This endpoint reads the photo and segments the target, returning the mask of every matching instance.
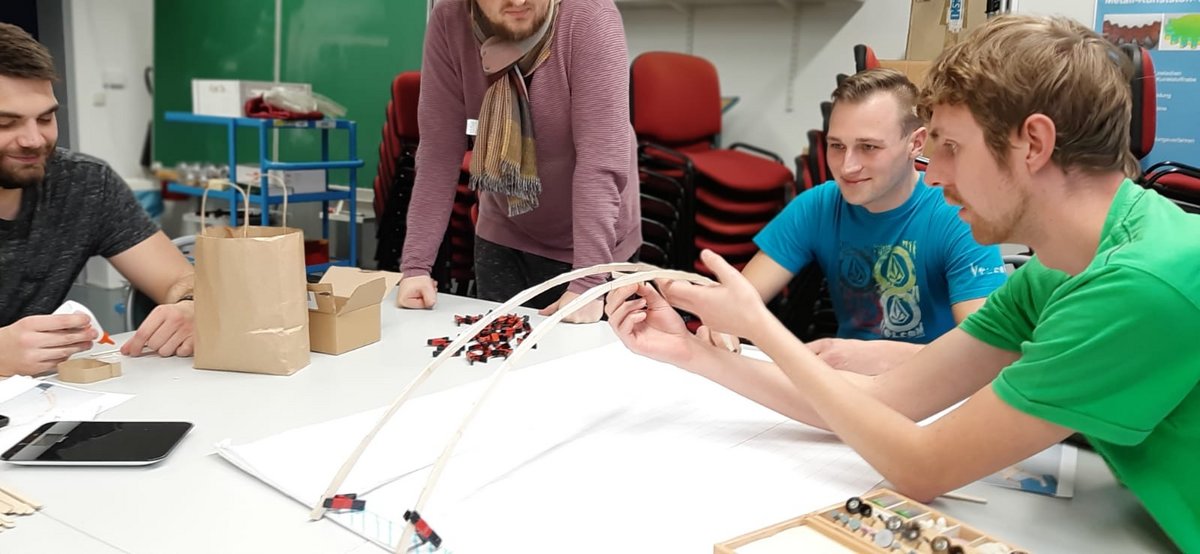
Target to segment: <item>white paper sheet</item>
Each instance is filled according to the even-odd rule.
[[[116,406],[133,397],[133,395],[92,391],[47,381],[41,381],[25,376],[15,376],[0,380],[0,414],[10,417],[9,425],[0,430],[0,452],[8,449],[42,424],[51,421],[82,421],[93,420],[102,412]]]
[[[458,553],[529,552],[709,552],[714,543],[835,503],[868,490],[881,479],[857,454],[828,433],[791,421],[698,376],[638,356],[615,344],[513,372],[490,399],[465,435],[422,516],[445,539],[445,547]],[[411,400],[379,435],[341,490],[367,499],[367,513],[331,514],[330,518],[382,546],[399,539],[401,516],[414,505],[433,461],[481,389],[481,382]],[[380,414],[375,411],[298,429],[245,445],[218,444],[219,455],[307,506],[315,503],[338,468]]]

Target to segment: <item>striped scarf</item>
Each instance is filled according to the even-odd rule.
[[[536,208],[542,188],[536,165],[535,136],[525,78],[536,70],[549,56],[559,0],[551,0],[545,22],[533,35],[521,41],[515,42],[484,34],[484,18],[474,0],[470,1],[473,33],[481,45],[480,50],[484,70],[491,82],[482,102],[478,132],[470,165],[470,188],[507,195],[508,216],[522,215]]]

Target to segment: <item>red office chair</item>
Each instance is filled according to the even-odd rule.
[[[1135,44],[1125,44],[1120,47],[1131,59],[1133,66],[1131,82],[1132,102],[1131,139],[1131,150],[1138,159],[1143,159],[1151,152],[1156,134],[1156,90],[1155,71],[1149,50]],[[1170,199],[1189,212],[1200,213],[1200,168],[1182,162],[1164,161],[1155,164],[1146,169],[1140,181],[1142,185]]]
[[[474,260],[473,255],[476,224],[479,210],[477,194],[469,188],[471,151],[466,151],[461,163],[459,180],[456,189],[454,203],[437,263],[439,291],[464,296],[474,295]]]
[[[694,196],[694,210],[681,214],[682,219],[695,222],[693,246],[710,248],[719,254],[738,259],[748,247],[743,232],[736,236],[725,235],[725,224],[756,224],[760,230],[782,207],[789,187],[794,186],[792,173],[777,155],[744,143],[733,144],[728,148],[719,148],[716,141],[721,130],[721,104],[717,71],[711,63],[699,57],[679,53],[651,52],[636,57],[631,66],[631,103],[633,127],[639,138],[639,163],[644,167],[681,182]],[[678,266],[699,269],[692,254]],[[708,217],[697,218],[701,212]]]
[[[1133,64],[1133,73],[1131,78],[1132,106],[1132,118],[1130,127],[1131,137],[1131,149],[1136,158],[1140,160],[1146,157],[1153,148],[1156,130],[1156,82],[1153,63],[1148,50],[1134,44],[1127,44],[1120,47],[1130,58]]]
[[[419,142],[418,108],[420,93],[420,72],[412,71],[398,74],[392,82],[392,97],[388,104],[381,143],[378,169],[374,184],[374,207],[378,221],[376,258],[379,269],[398,271],[407,228],[407,216],[416,174],[415,157]],[[473,256],[474,224],[471,217],[471,209],[476,202],[475,195],[467,186],[469,159],[469,151],[463,161],[459,184],[446,234],[431,272],[443,292],[467,294],[473,282]]]

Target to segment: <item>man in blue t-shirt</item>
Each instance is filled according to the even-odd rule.
[[[839,325],[838,338],[812,342],[809,346],[834,367],[875,374],[903,361],[925,345],[951,329],[982,305],[986,296],[1006,281],[1002,259],[997,246],[980,246],[972,237],[969,228],[957,215],[959,209],[946,203],[941,191],[927,186],[913,163],[925,145],[926,131],[915,111],[917,88],[901,73],[888,69],[870,69],[850,77],[834,91],[828,143],[829,167],[836,181],[823,183],[798,196],[754,238],[761,250],[742,271],[766,302],[778,294],[797,273],[815,260],[825,275]]]

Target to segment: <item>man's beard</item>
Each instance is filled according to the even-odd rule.
[[[485,16],[485,18],[491,34],[507,41],[518,42],[527,38],[538,32],[545,22],[549,12],[549,7],[547,4],[541,14],[536,14],[529,28],[518,31],[509,28],[504,25],[491,20]]]
[[[37,171],[28,166],[20,174],[0,164],[0,189],[10,189],[8,190],[31,188],[38,186],[43,182],[48,167],[55,154],[55,145],[51,144],[40,150],[19,152],[18,154],[23,156],[34,155],[44,155],[45,159],[41,166],[41,171]]]

